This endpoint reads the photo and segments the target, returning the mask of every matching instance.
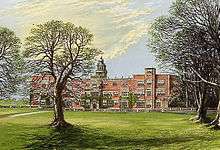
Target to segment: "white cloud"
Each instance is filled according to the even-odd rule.
[[[108,53],[106,53],[104,54],[104,58],[111,59],[121,55],[127,52],[128,49],[139,41],[140,38],[147,34],[147,30],[149,26],[145,24],[140,24],[139,27],[137,27],[126,34],[124,35],[118,43],[118,46],[113,49],[113,50]]]
[[[23,38],[26,36],[33,24],[37,24],[53,19],[60,19],[66,21],[71,21],[77,25],[81,25],[89,29],[95,35],[94,44],[97,48],[104,50],[104,58],[111,59],[120,56],[128,51],[127,50],[139,41],[141,37],[145,36],[147,32],[148,26],[147,16],[151,13],[150,9],[145,7],[141,8],[135,7],[135,0],[110,0],[106,1],[100,0],[37,0],[24,0],[21,2],[16,4],[14,7],[0,11],[0,16],[5,16],[14,17],[17,24],[17,31]]]

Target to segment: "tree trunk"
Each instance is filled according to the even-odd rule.
[[[197,111],[196,122],[205,123],[207,122],[207,113],[206,100],[203,99],[202,102],[199,107]]]
[[[99,108],[102,109],[103,107],[103,97],[100,96],[99,99],[98,103],[99,101]]]
[[[198,103],[197,106],[198,104],[197,116],[196,116],[190,120],[195,120],[197,122],[202,123],[206,123],[208,121],[207,116],[207,109],[208,109],[206,105],[207,105],[207,97],[206,90],[205,90],[201,93],[200,91],[199,93],[199,97],[198,97],[199,99],[197,103]]]
[[[185,97],[186,103],[185,107],[188,108],[189,106],[189,98],[188,91],[188,87],[186,85]]]
[[[63,89],[62,86],[58,86],[60,85],[56,86],[55,93],[55,98],[54,103],[55,101],[54,108],[54,121],[52,122],[52,126],[58,128],[64,128],[70,125],[65,121],[64,117],[63,106],[62,90]]]
[[[220,128],[220,100],[219,102],[216,115],[215,119],[209,124],[212,125],[217,128]]]
[[[217,110],[215,119],[209,124],[212,125],[217,128],[220,128],[220,91],[218,91],[217,96],[219,100]]]
[[[30,109],[32,106],[33,94],[32,93],[34,92],[31,91],[29,103]]]

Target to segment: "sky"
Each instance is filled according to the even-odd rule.
[[[78,26],[83,26],[90,30],[94,35],[93,46],[103,51],[104,52],[103,56],[107,66],[109,77],[128,77],[134,74],[139,74],[144,72],[144,68],[151,67],[157,67],[154,57],[147,46],[148,38],[148,32],[150,25],[154,20],[157,17],[161,15],[166,15],[173,0],[0,0],[0,26],[5,26],[15,31],[18,36],[23,40],[27,37],[30,30],[32,28],[37,24],[52,20],[62,20],[65,22],[71,22]]]

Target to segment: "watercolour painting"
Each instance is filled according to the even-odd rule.
[[[64,150],[87,149],[122,149],[149,150],[153,149],[170,150],[188,149],[197,150],[215,150],[220,149],[220,24],[220,0],[61,0],[0,0],[0,150]]]

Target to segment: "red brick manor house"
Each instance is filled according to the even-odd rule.
[[[93,95],[97,96],[101,95],[110,97],[109,101],[104,99],[103,98],[102,105],[113,109],[128,108],[128,100],[125,98],[121,98],[128,96],[129,93],[134,93],[138,98],[134,108],[153,108],[151,109],[160,108],[168,108],[168,100],[172,93],[175,81],[175,76],[168,74],[157,74],[155,68],[145,68],[144,74],[133,74],[133,78],[117,78],[111,79],[107,77],[107,69],[103,59],[102,58],[98,61],[96,69],[95,74],[88,79],[84,79],[81,81],[77,81],[75,80],[71,83],[67,85],[72,92],[73,93],[79,93],[80,97],[87,95]],[[51,104],[50,97],[48,100],[47,92],[42,92],[44,88],[44,90],[48,89],[49,85],[54,79],[49,75],[34,75],[32,78],[32,90],[31,99],[33,105],[40,105]],[[65,90],[63,94],[66,106],[72,108],[81,108],[86,105],[93,109],[100,109],[100,104],[97,99],[89,100],[82,100],[82,98],[77,98],[68,94],[69,90]]]

